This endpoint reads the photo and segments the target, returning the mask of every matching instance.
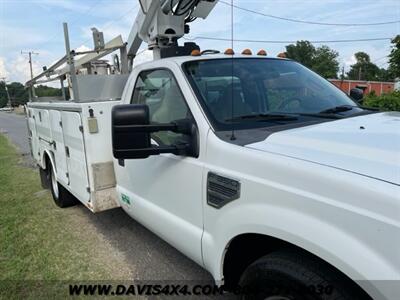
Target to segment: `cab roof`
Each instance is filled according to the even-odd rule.
[[[217,54],[203,54],[205,55],[195,56],[177,56],[173,57],[163,58],[159,60],[152,60],[147,62],[139,63],[138,66],[140,65],[141,66],[150,65],[158,61],[166,61],[173,62],[179,65],[180,65],[186,62],[193,61],[220,59],[257,59],[280,60],[290,60],[286,58],[284,58],[263,56],[259,55],[248,55],[236,54],[232,56],[233,55]]]

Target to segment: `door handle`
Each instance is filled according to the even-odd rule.
[[[69,148],[70,147],[66,146],[65,147],[66,156],[69,158],[70,156]]]

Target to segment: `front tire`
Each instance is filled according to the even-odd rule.
[[[241,277],[239,285],[244,292],[240,298],[245,299],[284,300],[362,300],[371,298],[367,295],[348,278],[334,269],[329,265],[310,255],[294,251],[279,251],[267,255],[251,264],[245,271]]]
[[[50,175],[50,187],[54,202],[58,207],[63,208],[70,207],[75,205],[79,202],[78,201],[73,195],[60,184],[58,182],[56,178],[56,175],[53,168],[51,166],[49,171]]]
[[[41,183],[42,188],[45,189],[50,189],[51,186],[50,175],[47,169],[43,169],[40,167],[39,166],[39,171]]]

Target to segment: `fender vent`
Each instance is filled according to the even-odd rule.
[[[226,177],[221,176],[209,171],[207,181],[207,203],[211,206],[216,208],[220,208],[230,202],[239,198],[240,196],[240,182]]]

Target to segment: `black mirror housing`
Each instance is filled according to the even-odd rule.
[[[151,143],[150,132],[138,132],[130,130],[134,125],[149,125],[150,121],[148,105],[118,105],[113,107],[112,112],[112,138],[113,154],[115,158],[120,159],[138,158],[136,153],[132,150],[137,149],[146,149],[151,147]]]
[[[363,90],[357,88],[353,88],[350,90],[350,94],[349,96],[355,101],[359,103],[362,102],[364,96],[363,91]]]
[[[186,119],[178,120],[174,122],[166,124],[150,124],[149,109],[147,105],[127,105],[117,105],[112,108],[112,138],[113,154],[116,159],[140,159],[149,157],[151,155],[158,155],[162,153],[170,153],[185,156],[187,155],[197,157],[198,155],[197,131],[196,127],[190,119]],[[183,144],[168,146],[156,146],[151,144],[151,138],[150,133],[159,131],[170,131],[187,135],[192,137],[192,142],[188,144]]]

